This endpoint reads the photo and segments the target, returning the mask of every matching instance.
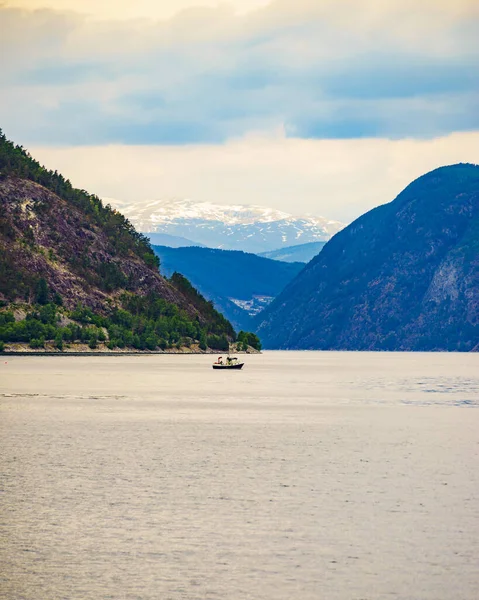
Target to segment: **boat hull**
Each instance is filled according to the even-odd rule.
[[[244,363],[240,363],[232,365],[228,365],[214,364],[212,365],[213,369],[222,370],[239,370],[243,368]]]

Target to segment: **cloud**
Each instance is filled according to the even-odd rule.
[[[432,137],[478,128],[479,65],[479,9],[476,1],[424,0],[419,4],[410,0],[383,2],[376,0],[278,0],[274,2],[250,1],[246,15],[234,12],[239,3],[200,7],[184,0],[189,9],[174,15],[174,3],[145,2],[139,8],[152,19],[127,21],[93,20],[71,11],[0,9],[0,110],[3,126],[13,138],[24,144],[165,144],[218,143],[256,131],[283,127],[288,136],[309,138]],[[23,5],[74,8],[74,2],[56,0],[24,0]],[[85,8],[99,6],[102,17],[110,17],[117,2],[89,3]],[[166,11],[160,15],[154,7],[162,4]]]
[[[125,145],[78,147],[63,147],[35,146],[30,149],[33,155],[48,166],[55,168],[71,179],[74,184],[103,196],[133,202],[147,199],[182,198],[228,204],[261,204],[296,214],[308,213],[348,222],[373,207],[391,200],[415,178],[439,166],[461,162],[479,162],[479,132],[456,134],[429,140],[348,139],[340,140],[325,140],[286,138],[282,129],[267,135],[256,133],[221,144],[201,144],[178,146],[137,146]]]
[[[50,8],[59,11],[71,11],[80,12],[96,19],[113,19],[117,20],[146,19],[168,19],[183,11],[196,7],[215,7],[219,4],[218,0],[125,0],[119,2],[115,0],[84,0],[80,3],[76,0],[25,0],[12,0],[9,5],[33,10],[45,8],[46,4]],[[258,9],[269,4],[271,0],[230,0],[222,3],[229,5],[237,12],[241,14]]]

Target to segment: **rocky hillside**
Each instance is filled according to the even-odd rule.
[[[33,339],[42,345],[53,338],[66,339],[71,342],[100,340],[111,347],[133,347],[139,349],[152,349],[195,344],[223,349],[236,336],[231,324],[182,278],[167,280],[158,273],[159,262],[146,237],[139,234],[124,216],[103,204],[97,197],[76,189],[58,173],[46,170],[23,149],[9,142],[0,131],[0,343],[29,342]]]
[[[6,177],[0,181],[1,224],[0,229],[2,251],[0,293],[4,300],[32,302],[38,278],[45,278],[53,294],[59,293],[67,307],[73,308],[79,303],[96,310],[103,310],[110,299],[125,290],[142,294],[153,291],[170,302],[186,305],[184,299],[157,272],[157,263],[148,255],[148,263],[136,250],[134,243],[129,243],[127,230],[123,231],[122,222],[114,212],[105,215],[105,224],[100,223],[85,211],[60,197],[41,185],[28,180],[15,177]]]
[[[320,253],[259,317],[258,332],[267,348],[374,350],[430,350],[467,351],[479,349],[479,165],[459,164],[438,169],[423,176],[408,186],[393,202],[379,207],[362,216],[331,239]]]

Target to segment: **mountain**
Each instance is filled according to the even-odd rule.
[[[225,349],[236,336],[231,324],[180,275],[167,280],[158,271],[159,262],[146,237],[138,233],[124,216],[109,207],[104,206],[98,197],[76,189],[58,173],[46,170],[22,148],[8,141],[0,130],[0,350],[11,344],[30,344],[31,348],[63,348],[67,343],[73,347],[88,343],[92,349],[108,345],[109,349],[129,347],[137,350],[180,347],[208,347]]]
[[[301,263],[286,263],[272,260],[243,252],[193,247],[173,248],[161,246],[152,246],[160,260],[162,273],[169,277],[175,272],[179,272],[188,278],[204,297],[214,302],[215,306],[228,318],[237,329],[247,329],[251,324],[251,316],[261,311],[299,272],[305,266]]]
[[[155,245],[162,246],[167,246],[173,248],[186,247],[191,246],[195,246],[204,247],[203,245],[183,237],[166,234],[158,233],[149,233],[145,236],[150,240],[150,243]]]
[[[327,242],[322,241],[320,242],[314,242],[286,247],[266,252],[261,253],[260,256],[280,261],[289,262],[297,262],[308,263],[320,252],[326,243]]]
[[[251,205],[221,205],[204,202],[198,203],[188,200],[154,201],[146,201],[130,204],[111,199],[104,199],[123,213],[139,230],[149,234],[158,233],[184,237],[195,242],[195,245],[203,245],[208,247],[259,253],[297,244],[321,241],[325,241],[342,228],[344,224],[319,217],[298,217],[284,212],[261,206]]]
[[[394,201],[368,212],[336,235],[260,316],[257,330],[267,348],[371,350],[425,350],[467,351],[479,348],[479,165],[459,164],[440,168],[421,177],[408,186]]]

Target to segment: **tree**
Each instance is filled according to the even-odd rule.
[[[225,351],[225,352],[229,350],[229,344],[228,340],[224,334],[220,336],[214,335],[208,336],[207,340],[207,344],[210,348],[218,350]]]
[[[39,337],[41,338],[35,338],[30,340],[29,344],[32,349],[44,348],[45,342],[45,338],[43,337]]]
[[[259,338],[256,334],[249,332],[247,334],[247,340],[248,344],[257,350],[260,351],[262,347],[261,342]]]
[[[43,305],[39,312],[39,318],[42,323],[54,325],[56,322],[56,305],[48,303]]]
[[[58,332],[55,338],[55,347],[61,351],[63,351],[64,347],[63,341],[63,337],[61,332]]]
[[[36,292],[36,302],[39,304],[44,305],[48,303],[49,292],[48,285],[45,279],[41,278],[37,283]]]
[[[53,302],[58,306],[62,306],[63,304],[63,300],[61,296],[58,292],[55,292],[54,296],[53,297]]]
[[[246,351],[249,345],[257,350],[261,350],[261,342],[258,336],[251,332],[240,331],[238,334],[237,340],[241,345],[242,349]]]
[[[149,350],[153,351],[156,349],[158,340],[157,339],[155,335],[151,335],[147,337],[146,336],[145,342],[146,348]]]

